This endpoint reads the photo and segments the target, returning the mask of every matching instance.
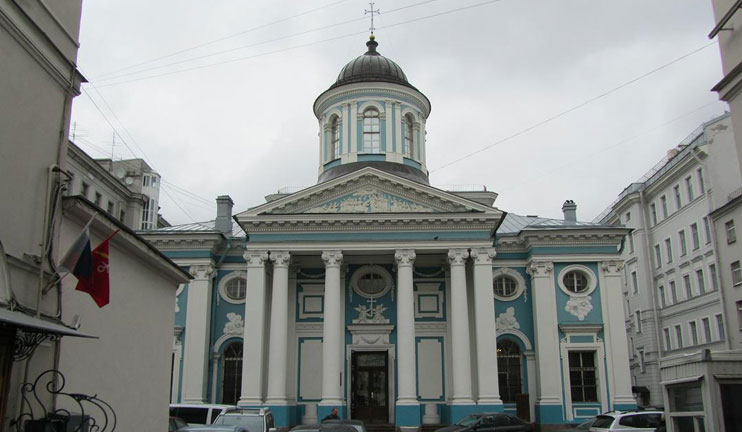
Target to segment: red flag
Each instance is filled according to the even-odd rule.
[[[119,232],[117,230],[107,238],[92,251],[91,270],[89,277],[78,277],[78,282],[76,290],[89,293],[97,305],[101,308],[109,303],[110,284],[109,283],[109,240]]]

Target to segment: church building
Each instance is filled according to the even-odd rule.
[[[336,81],[313,102],[319,126],[318,184],[301,190],[267,196],[266,202],[233,215],[231,198],[219,196],[216,220],[141,232],[144,236],[194,277],[177,291],[173,352],[172,401],[179,403],[219,403],[271,408],[278,427],[315,422],[337,407],[341,417],[414,428],[422,424],[454,423],[469,413],[507,411],[544,426],[577,422],[608,410],[636,408],[631,386],[622,301],[622,249],[626,228],[576,221],[576,204],[564,202],[564,220],[515,215],[493,206],[498,194],[490,191],[446,191],[430,186],[426,160],[425,128],[432,106],[427,97],[409,82],[399,65],[377,52],[378,43],[371,35],[366,52],[343,67]]]

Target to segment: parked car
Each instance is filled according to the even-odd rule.
[[[182,419],[178,417],[174,417],[172,415],[169,419],[168,432],[180,432],[181,429],[188,426],[188,423],[186,422]]]
[[[579,424],[566,428],[558,430],[554,432],[587,432],[595,421],[597,417],[593,417]]]
[[[229,408],[217,416],[212,425],[240,426],[245,428],[250,432],[276,432],[273,416],[269,408]]]
[[[227,409],[230,408],[236,408],[236,406],[230,405],[202,404],[170,404],[169,415],[172,417],[178,417],[182,419],[190,425],[205,425],[212,424],[216,417]]]
[[[178,431],[181,432],[242,432],[250,432],[246,428],[239,426],[217,425],[202,425],[200,426],[189,426]]]
[[[467,431],[488,432],[508,431],[509,432],[530,432],[535,430],[534,425],[523,420],[513,415],[505,413],[476,413],[465,417],[455,424],[444,428],[439,429],[435,432],[453,432],[467,430]]]
[[[345,425],[350,426],[354,428],[356,432],[367,432],[364,422],[360,420],[346,419],[340,419],[336,420],[326,420],[321,424],[326,425]]]
[[[606,432],[610,431],[633,432],[641,431],[652,432],[664,424],[664,413],[661,411],[612,411],[597,416],[595,421],[589,430],[591,432]]]
[[[358,429],[351,423],[345,424],[342,422],[357,422],[353,420],[329,420],[319,424],[299,425],[291,429],[290,432],[357,432]],[[362,422],[359,421],[362,426]]]

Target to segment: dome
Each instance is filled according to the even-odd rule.
[[[360,82],[388,82],[403,85],[415,89],[408,81],[400,66],[393,61],[383,56],[376,51],[378,44],[375,40],[372,34],[369,40],[365,45],[369,48],[367,52],[346,64],[340,72],[336,81],[330,88],[335,88],[343,85]]]

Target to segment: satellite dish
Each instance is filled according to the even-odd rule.
[[[123,179],[125,175],[125,173],[124,169],[119,167],[115,171],[115,176],[120,179]]]
[[[131,185],[133,182],[133,178],[131,177],[127,177],[125,178],[125,182],[127,185]]]

